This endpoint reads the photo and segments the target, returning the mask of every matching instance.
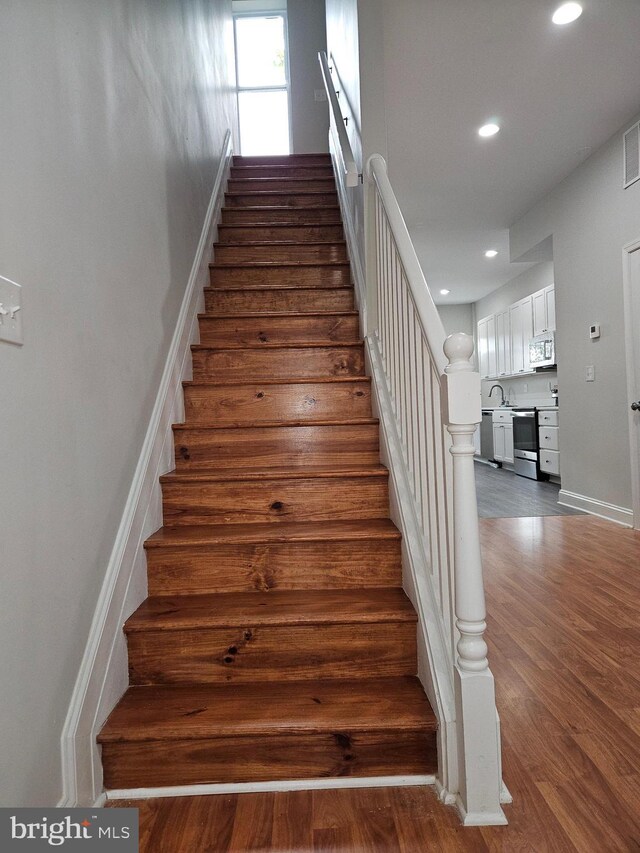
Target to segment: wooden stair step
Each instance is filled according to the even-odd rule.
[[[102,745],[105,786],[109,789],[210,783],[315,778],[401,775],[436,772],[436,720],[416,677],[397,677],[357,681],[313,680],[298,682],[216,685],[167,685],[129,688],[112,713],[98,739]]]
[[[339,466],[334,464],[309,466],[302,464],[298,466],[277,468],[255,467],[239,469],[226,469],[220,470],[219,467],[189,471],[180,471],[176,470],[160,476],[160,482],[172,484],[179,483],[191,484],[201,482],[263,481],[266,477],[283,480],[299,480],[311,477],[322,479],[333,479],[348,476],[356,478],[382,475],[387,476],[388,470],[384,465],[378,463],[359,466]]]
[[[214,317],[204,314],[199,315],[200,343],[204,345],[214,345],[222,347],[275,344],[310,343],[323,345],[339,342],[353,342],[359,339],[359,320],[358,313],[353,311],[345,312],[329,312],[310,314],[270,314],[265,312],[251,315],[224,317]]]
[[[232,193],[281,192],[293,193],[300,192],[336,192],[336,185],[333,175],[325,177],[305,177],[301,178],[292,176],[283,177],[267,175],[254,176],[256,177],[242,178],[231,177],[228,181],[227,192]]]
[[[344,242],[344,232],[341,224],[286,224],[254,225],[231,224],[233,225],[218,225],[218,239],[220,244],[232,244],[259,243],[263,242],[290,244],[328,242]]]
[[[417,616],[402,588],[362,589],[288,590],[160,597],[147,599],[126,623],[130,684],[251,682],[333,678],[353,679],[416,674],[417,668]]]
[[[225,205],[230,207],[283,206],[300,209],[307,208],[334,206],[338,203],[337,192],[310,191],[306,192],[263,191],[259,192],[225,192]]]
[[[400,533],[389,519],[338,521],[332,519],[326,522],[265,524],[207,525],[163,527],[145,542],[147,557],[149,594],[155,596],[231,592],[263,592],[280,589],[310,590],[397,587],[401,584]]]
[[[261,522],[280,523],[284,521],[321,521],[329,519],[355,520],[387,517],[389,512],[388,497],[388,470],[380,466],[376,468],[319,473],[315,472],[292,471],[277,475],[266,472],[238,472],[234,477],[228,472],[208,476],[205,472],[172,473],[161,478],[163,499],[163,517],[165,526],[180,525]]]
[[[301,344],[271,344],[267,343],[241,348],[237,347],[226,349],[202,345],[192,345],[193,375],[195,380],[220,379],[232,380],[269,379],[274,380],[310,378],[330,376],[363,376],[365,368],[363,343],[355,341],[325,346]]]
[[[231,166],[231,178],[276,177],[309,178],[333,178],[334,176],[332,165],[275,165],[271,165],[235,166]]]
[[[346,411],[353,417],[371,417],[371,390],[369,377],[334,377],[330,380],[320,378],[304,382],[271,382],[262,380],[258,382],[184,382],[186,422],[192,425],[215,422],[222,426],[244,426],[278,422],[291,424],[343,417]]]
[[[417,622],[417,617],[409,599],[401,588],[374,589],[363,590],[318,590],[311,596],[308,591],[288,590],[273,590],[261,595],[253,592],[176,596],[148,597],[126,623],[124,631],[128,634],[160,630],[169,632],[200,628],[235,628],[246,625],[255,626],[350,625],[389,622]]]
[[[204,289],[206,312],[218,315],[235,315],[248,311],[287,314],[295,313],[302,314],[307,313],[312,314],[321,311],[341,311],[353,309],[354,301],[353,288],[344,286],[323,288],[311,286],[297,288],[271,286],[250,288],[217,286]]]
[[[213,289],[230,287],[252,289],[264,289],[272,286],[279,289],[286,288],[314,287],[320,289],[342,287],[352,289],[349,264],[341,261],[315,262],[297,263],[284,263],[260,264],[254,263],[234,264],[210,263],[210,284]]]
[[[367,423],[316,424],[291,426],[271,425],[256,427],[209,428],[182,424],[174,426],[176,469],[191,470],[212,465],[213,460],[218,469],[259,467],[313,467],[321,465],[375,465],[379,459],[379,424],[373,419]]]
[[[282,165],[286,166],[313,165],[320,165],[325,166],[332,165],[331,154],[312,154],[267,155],[254,156],[234,155],[232,165],[236,167]]]
[[[342,264],[348,261],[346,243],[338,241],[311,242],[307,241],[295,243],[258,242],[234,244],[217,243],[214,247],[215,266],[232,265],[241,265],[324,264]]]
[[[329,206],[322,206],[306,209],[298,209],[285,206],[263,206],[235,208],[223,207],[221,213],[221,221],[223,225],[242,225],[246,226],[254,224],[272,226],[279,224],[307,225],[330,224],[342,225],[340,207],[336,204]]]

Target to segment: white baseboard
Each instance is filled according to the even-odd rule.
[[[61,738],[63,796],[57,805],[61,807],[90,806],[99,800],[102,790],[102,767],[96,736],[104,721],[128,685],[126,644],[122,628],[124,622],[146,596],[146,562],[143,549],[143,541],[162,524],[161,492],[158,477],[173,467],[172,424],[183,419],[182,381],[191,375],[190,345],[198,339],[197,314],[203,303],[202,289],[208,282],[211,250],[231,160],[231,133],[227,131],[211,197],[149,424],[99,596],[82,662],[72,695]]]
[[[108,790],[106,797],[109,801],[122,800],[231,794],[317,790],[390,787],[431,786],[435,785],[435,777],[431,775],[409,775],[405,776],[371,777],[340,777],[330,778],[222,784],[208,784],[168,787],[125,789]]]
[[[622,507],[595,499],[587,496],[560,489],[558,503],[564,506],[583,511],[588,513],[619,524],[628,527],[633,527],[633,512],[630,508]]]
[[[502,809],[494,812],[467,812],[459,795],[455,803],[456,808],[460,816],[461,821],[464,826],[494,826],[507,825],[508,821]]]

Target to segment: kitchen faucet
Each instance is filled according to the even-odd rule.
[[[489,392],[489,397],[491,397],[492,393],[495,388],[497,388],[500,390],[502,399],[501,400],[501,404],[499,404],[503,406],[506,405],[505,397],[504,394],[504,390],[500,384],[494,384],[491,388]]]

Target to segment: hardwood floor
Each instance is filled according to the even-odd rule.
[[[537,481],[522,477],[506,469],[496,469],[484,463],[475,462],[476,489],[479,517],[487,518],[538,517],[543,516],[584,514],[579,511],[558,504],[558,495],[560,487],[556,484],[546,481]]]
[[[637,615],[640,592],[640,533],[585,515],[559,517],[490,519],[481,522],[487,593],[490,663],[495,675],[503,738],[504,778],[515,800],[505,810],[510,822],[508,827],[462,828],[453,809],[441,806],[430,789],[414,788],[342,790],[139,801],[142,851],[157,853],[191,853],[264,850],[274,853],[316,851],[403,853],[430,851],[566,853],[628,853],[640,850],[640,628]]]

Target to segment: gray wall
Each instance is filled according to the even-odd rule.
[[[475,337],[474,306],[471,304],[458,304],[448,305],[440,304],[436,306],[447,335],[457,332],[464,332]]]
[[[2,486],[0,494],[2,588],[0,623],[0,805],[55,805],[61,796],[59,739],[103,577],[140,451],[206,212],[225,131],[234,125],[231,7],[227,0],[70,0],[4,0],[0,33],[0,101],[4,117],[0,145],[0,274],[23,284],[24,347],[0,343]]]
[[[475,303],[476,316],[479,321],[489,315],[503,311],[515,302],[554,283],[554,271],[553,262],[544,262],[531,267],[502,286]]]
[[[315,153],[328,151],[329,112],[327,102],[316,102],[314,98],[314,90],[323,90],[323,83],[317,56],[319,50],[326,50],[325,0],[288,0],[287,8],[288,20],[293,153]]]
[[[622,246],[640,237],[640,181],[626,190],[622,190],[622,151],[621,132],[634,122],[631,118],[622,129],[513,226],[510,233],[511,255],[515,260],[552,234],[556,291],[557,339],[562,418],[561,442],[563,486],[566,490],[627,508],[631,507],[624,328],[623,321]],[[595,322],[601,322],[602,338],[596,342],[589,340],[588,327]],[[585,365],[595,365],[596,382],[585,382]]]

